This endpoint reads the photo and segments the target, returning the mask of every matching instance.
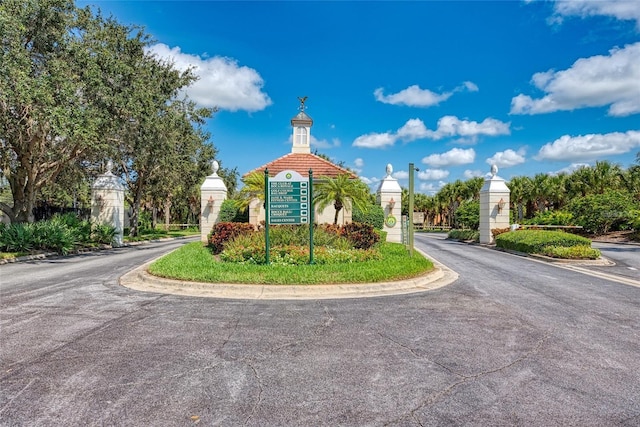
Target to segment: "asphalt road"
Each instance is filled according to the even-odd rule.
[[[423,293],[375,298],[304,301],[263,301],[208,299],[142,293],[119,286],[116,279],[126,271],[182,243],[158,243],[73,257],[0,265],[0,426],[90,426],[94,425],[161,426],[218,425],[285,426],[334,425],[640,426],[640,288],[477,246],[417,234],[416,245],[461,275],[450,286]]]

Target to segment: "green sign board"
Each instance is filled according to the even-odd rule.
[[[278,173],[275,177],[268,180],[268,224],[309,224],[309,211],[311,204],[309,198],[309,180],[298,173],[294,171],[289,170]]]

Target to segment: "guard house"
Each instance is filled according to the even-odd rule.
[[[294,170],[304,177],[309,177],[309,168],[313,171],[314,184],[325,178],[334,178],[342,174],[348,174],[354,179],[359,179],[354,173],[320,157],[311,153],[310,140],[310,130],[313,124],[313,120],[305,111],[305,102],[308,97],[298,98],[300,102],[299,112],[291,120],[293,135],[293,140],[291,152],[266,164],[252,170],[242,176],[245,177],[256,172],[264,173],[264,169],[268,169],[269,176],[273,177],[284,170]],[[265,212],[261,201],[255,198],[249,205],[249,223],[256,225],[265,220]],[[324,211],[320,212],[317,209],[314,213],[315,223],[333,223],[335,212],[333,205],[329,205]],[[351,222],[352,212],[343,208],[339,213],[338,224],[345,224]]]

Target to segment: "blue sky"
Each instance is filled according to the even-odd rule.
[[[223,167],[237,167],[241,175],[291,151],[291,119],[298,111],[298,97],[307,96],[306,111],[313,119],[312,148],[357,171],[374,190],[390,162],[402,186],[407,186],[407,172],[410,161],[421,170],[416,174],[416,191],[432,194],[447,182],[484,175],[495,162],[503,178],[571,170],[606,159],[628,168],[640,150],[640,1],[563,1],[333,2],[108,1],[78,2],[98,6],[105,15],[113,15],[120,23],[140,25],[156,40],[151,50],[162,57],[172,57],[177,67],[195,66],[200,79],[187,93],[202,106],[218,106],[220,110],[207,124]]]

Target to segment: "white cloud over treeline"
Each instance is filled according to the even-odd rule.
[[[567,161],[577,162],[582,161],[596,160],[608,156],[623,154],[634,150],[640,146],[640,130],[631,130],[626,132],[616,132],[604,134],[591,134],[576,136],[565,135],[553,141],[542,146],[534,159],[538,160]]]
[[[259,111],[272,104],[270,97],[263,91],[264,81],[256,70],[246,66],[240,66],[236,60],[232,58],[217,56],[210,58],[206,58],[185,53],[178,47],[171,48],[165,44],[159,43],[150,47],[148,51],[162,59],[173,62],[176,68],[183,71],[191,67],[198,80],[184,90],[189,98],[202,107],[217,107],[223,110],[234,111],[242,110],[250,112]]]

